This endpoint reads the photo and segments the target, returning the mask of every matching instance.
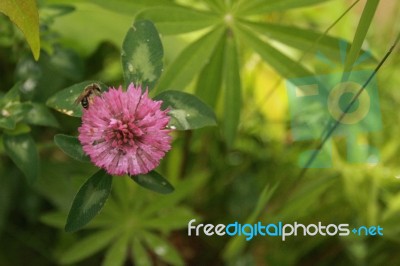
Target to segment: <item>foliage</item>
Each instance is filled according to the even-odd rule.
[[[318,140],[295,142],[290,126],[284,80],[318,76],[331,71],[346,73],[352,70],[373,69],[384,55],[397,28],[400,4],[375,0],[359,1],[298,0],[263,1],[259,0],[206,0],[200,1],[144,0],[132,1],[42,0],[36,1],[1,1],[0,7],[0,37],[0,232],[2,236],[0,265],[44,265],[63,264],[86,265],[222,265],[310,265],[365,265],[398,264],[399,210],[398,119],[393,113],[400,100],[395,88],[400,80],[396,72],[399,66],[398,47],[379,72],[378,83],[383,130],[354,138],[354,142],[379,149],[379,159],[370,157],[368,148],[358,150],[357,158],[369,158],[376,163],[351,163],[347,158],[348,143],[344,136],[336,137],[324,146],[331,151],[333,167],[328,169],[300,169],[297,164],[300,154],[319,146]],[[156,171],[140,176],[112,177],[92,165],[76,137],[83,109],[73,102],[87,85],[97,83],[103,89],[131,82],[147,87],[152,98],[162,101],[172,118],[168,127],[175,129],[173,147]],[[384,237],[293,237],[283,242],[278,238],[258,236],[247,242],[244,237],[187,236],[187,224],[192,219],[214,224],[235,222],[248,223],[262,222],[348,223],[352,226],[379,225],[384,228]],[[313,106],[309,106],[301,120],[312,128],[316,123],[327,124]],[[372,49],[372,59],[361,62],[367,49]]]

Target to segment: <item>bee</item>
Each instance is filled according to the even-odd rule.
[[[101,94],[101,89],[99,85],[95,83],[88,85],[78,97],[75,101],[74,103],[77,104],[81,104],[83,108],[88,109],[90,104],[93,102],[94,97],[102,95]]]

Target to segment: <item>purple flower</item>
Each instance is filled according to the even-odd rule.
[[[79,139],[83,147],[84,152],[89,155],[92,162],[97,166],[103,168],[111,175],[123,175],[128,174],[132,175],[145,174],[157,167],[167,151],[170,150],[171,137],[169,134],[170,130],[166,128],[170,118],[167,114],[167,110],[163,111],[160,109],[162,101],[154,101],[148,97],[147,89],[143,94],[141,88],[130,84],[126,92],[122,91],[121,85],[118,89],[111,88],[100,96],[95,97],[87,110],[83,110],[82,121],[82,125],[79,129]]]

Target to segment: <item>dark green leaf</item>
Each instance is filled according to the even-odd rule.
[[[59,127],[59,126],[58,122],[54,116],[45,105],[37,103],[30,103],[31,107],[31,108],[27,113],[24,118],[24,121],[29,124],[36,125],[54,127]]]
[[[10,135],[4,133],[3,138],[4,147],[6,152],[10,157],[16,165],[24,174],[27,178],[28,182],[32,183],[37,179],[39,172],[39,159],[35,143],[30,134]]]
[[[90,162],[90,158],[85,154],[79,141],[77,137],[60,134],[58,134],[54,136],[54,140],[57,146],[65,153],[71,157],[77,160],[84,162]]]
[[[100,170],[87,180],[80,189],[76,195],[72,204],[72,206],[68,215],[67,222],[65,227],[65,231],[70,232],[78,230],[84,226],[98,214],[104,205],[110,193],[111,189],[112,181],[112,177],[103,170]]]
[[[190,94],[178,91],[165,91],[153,98],[156,100],[163,100],[162,106],[163,110],[169,108],[169,114],[171,118],[169,125],[170,128],[180,130],[187,130],[199,128],[207,126],[216,126],[216,121],[215,114],[211,108],[205,104],[195,96]]]
[[[234,38],[228,35],[225,52],[225,73],[224,79],[225,79],[224,102],[224,112],[223,131],[225,139],[229,148],[232,146],[234,142],[240,118],[240,113],[242,101],[241,98],[241,88],[240,69],[238,60],[238,56],[236,44]]]
[[[40,49],[39,26],[39,17],[37,8],[35,0],[0,0],[0,12],[3,13],[10,18],[10,19],[23,33],[32,51],[34,57],[37,61],[39,59]]]
[[[86,81],[81,83],[73,85],[65,89],[60,91],[48,99],[46,104],[50,107],[58,111],[67,115],[77,117],[81,117],[82,113],[82,105],[74,103],[75,101],[88,85],[93,84],[91,83],[96,83],[100,85],[103,91],[107,89],[105,85],[100,82],[94,81]]]
[[[331,0],[273,0],[269,1],[261,0],[255,0],[251,1],[242,1],[243,5],[240,6],[241,11],[241,15],[255,14],[259,14],[272,12],[277,11],[284,11],[290,9],[309,6],[329,1]]]
[[[219,22],[219,18],[213,14],[208,12],[200,11],[183,7],[175,6],[177,7],[171,6],[173,7],[158,7],[146,9],[137,16],[136,19],[148,19],[154,22],[161,33],[166,35],[173,34],[179,34],[183,33],[190,32],[214,25]]]
[[[150,190],[163,194],[168,194],[173,192],[174,190],[173,186],[161,175],[155,171],[152,171],[146,174],[134,176],[131,176],[132,179],[141,186]]]
[[[200,71],[209,60],[218,42],[223,35],[224,31],[224,27],[217,27],[185,48],[175,61],[170,65],[168,67],[158,83],[157,88],[158,92],[169,89],[182,89],[192,81],[192,80]]]
[[[4,96],[0,98],[0,106],[5,106],[8,104],[16,102],[19,102],[20,96],[20,94],[21,82],[18,82],[8,91],[7,92]]]
[[[159,34],[152,22],[145,20],[135,22],[126,35],[122,47],[122,54],[121,56],[125,82],[126,84],[130,84],[132,82],[136,85],[141,85],[143,89],[147,88],[151,90],[160,77],[163,66],[163,49]]]
[[[71,247],[61,254],[58,261],[62,264],[71,264],[82,260],[99,251],[108,245],[120,232],[114,228],[109,230],[102,230],[98,232],[91,234],[79,241],[74,243]]]
[[[211,107],[215,108],[221,88],[222,82],[223,61],[225,42],[225,38],[221,38],[214,51],[209,62],[204,67],[199,76],[196,87],[196,95]]]

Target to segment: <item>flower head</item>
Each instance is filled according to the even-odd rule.
[[[162,101],[154,101],[148,97],[148,91],[142,93],[141,88],[130,84],[126,92],[122,91],[121,86],[117,89],[111,88],[101,96],[95,97],[87,110],[83,110],[82,121],[82,125],[79,129],[79,139],[83,147],[84,152],[89,155],[92,162],[97,166],[105,169],[109,174],[116,175],[121,175],[128,174],[133,175],[144,174],[154,169],[170,148],[171,136],[169,136],[169,131],[166,127],[170,119],[166,110],[160,110]]]

